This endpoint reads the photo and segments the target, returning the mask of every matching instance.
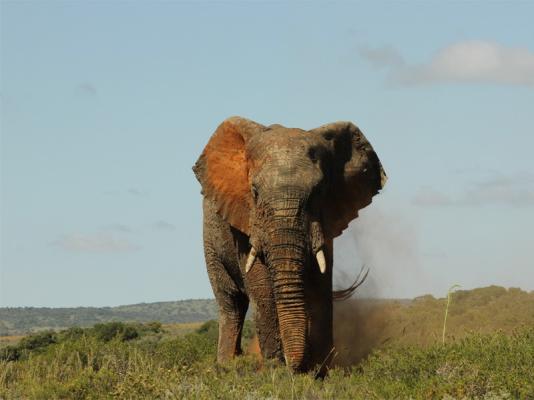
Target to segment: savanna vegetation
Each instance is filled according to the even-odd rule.
[[[444,300],[426,296],[410,302],[346,302],[336,310],[336,355],[327,379],[316,380],[313,373],[293,376],[284,366],[260,360],[256,354],[248,354],[222,367],[214,362],[218,327],[216,321],[209,321],[201,325],[162,325],[158,323],[113,323],[97,324],[92,327],[40,332],[25,337],[0,349],[0,398],[63,399],[139,398],[152,399],[336,399],[429,398],[515,398],[534,399],[534,295],[519,290],[491,287],[454,293],[449,312],[446,340],[442,343]],[[253,328],[248,321],[244,333],[244,348],[254,349]]]

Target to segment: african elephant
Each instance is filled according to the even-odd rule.
[[[205,258],[209,278],[219,308],[220,320],[217,359],[223,362],[241,353],[241,332],[250,300],[254,305],[256,327],[262,355],[267,358],[280,358],[295,371],[307,371],[322,362],[329,353],[333,344],[332,308],[333,294],[332,289],[333,241],[384,186],[386,177],[377,155],[360,130],[351,122],[335,122],[309,131],[277,125],[265,126],[244,118],[230,117],[219,126],[208,142],[193,169],[202,187],[203,201],[203,235]]]

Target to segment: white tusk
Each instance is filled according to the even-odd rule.
[[[245,268],[245,272],[248,273],[252,266],[255,260],[257,253],[255,248],[253,247],[252,246],[249,255],[247,259]]]
[[[326,262],[324,253],[322,249],[320,249],[316,254],[316,256],[319,267],[321,273],[324,274],[326,270]]]

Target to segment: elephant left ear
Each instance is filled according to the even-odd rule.
[[[332,168],[330,185],[322,211],[323,228],[326,235],[331,238],[339,236],[352,220],[358,216],[358,211],[371,203],[372,199],[385,185],[387,178],[384,170],[376,154],[371,145],[357,126],[350,122],[336,122],[319,127],[309,132],[319,135],[326,139],[334,156]]]

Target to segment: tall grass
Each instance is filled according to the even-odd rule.
[[[457,289],[461,287],[460,285],[456,284],[454,284],[454,285],[450,287],[447,293],[447,300],[445,310],[443,326],[442,335],[442,344],[446,343],[445,342],[446,325],[447,321],[449,307],[451,300],[452,293]]]

